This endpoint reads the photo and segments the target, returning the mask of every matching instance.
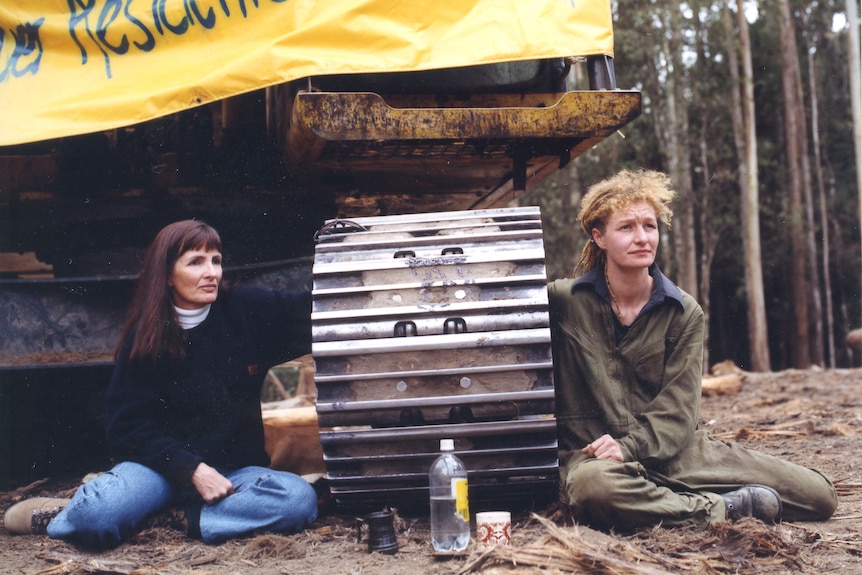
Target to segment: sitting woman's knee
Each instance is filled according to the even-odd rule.
[[[608,460],[590,459],[573,466],[567,473],[565,489],[568,504],[574,507],[590,507],[593,502],[607,500],[608,488],[613,483],[609,480],[616,463]]]
[[[279,472],[273,472],[263,481],[279,493],[279,498],[284,504],[285,515],[283,519],[284,525],[279,530],[285,530],[289,532],[295,532],[311,524],[317,517],[318,513],[317,494],[313,487],[302,478],[291,473]]]

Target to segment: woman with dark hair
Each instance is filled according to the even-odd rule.
[[[164,227],[149,247],[116,354],[116,364],[106,396],[106,422],[108,442],[116,465],[109,471],[81,486],[71,500],[37,498],[21,502],[8,510],[3,520],[11,533],[39,533],[96,548],[110,548],[120,544],[154,513],[169,510],[173,525],[209,544],[257,531],[292,533],[302,530],[317,518],[317,495],[307,481],[292,473],[268,469],[260,407],[260,392],[264,376],[271,366],[309,352],[311,292],[286,293],[239,287],[228,289],[222,283],[222,245],[217,231],[200,221],[186,220]]]
[[[579,520],[597,527],[625,530],[654,525],[703,527],[719,522],[749,516],[768,522],[829,519],[838,504],[833,484],[818,471],[715,439],[697,427],[701,392],[704,323],[702,310],[695,300],[663,275],[655,262],[659,239],[659,223],[670,225],[673,192],[666,174],[644,170],[635,172],[624,171],[591,187],[581,202],[579,220],[589,238],[576,269],[579,278],[559,280],[549,284],[561,474],[567,502]]]

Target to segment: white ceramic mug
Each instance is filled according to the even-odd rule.
[[[489,547],[495,545],[511,545],[511,514],[507,511],[493,511],[491,512],[481,512],[476,514],[476,538],[478,547]]]

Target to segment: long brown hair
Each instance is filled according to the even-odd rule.
[[[129,311],[116,352],[117,356],[128,337],[132,337],[130,361],[147,360],[154,362],[161,358],[178,360],[184,358],[183,336],[182,329],[176,320],[168,280],[178,259],[187,251],[195,249],[222,250],[222,244],[218,232],[210,226],[198,220],[184,220],[167,225],[156,236],[147,250]]]
[[[604,232],[606,223],[614,213],[627,208],[635,202],[644,201],[654,209],[658,220],[670,227],[672,218],[670,203],[675,196],[669,176],[660,172],[642,169],[635,172],[624,170],[609,178],[599,182],[590,187],[581,202],[581,207],[578,217],[582,227],[590,238],[581,253],[580,258],[575,268],[575,274],[587,272],[606,261],[606,253],[592,241],[592,230],[597,229]]]

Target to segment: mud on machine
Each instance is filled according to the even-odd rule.
[[[454,438],[456,452],[468,467],[471,507],[478,510],[494,504],[556,500],[559,482],[550,332],[542,231],[539,207],[523,207],[329,220],[317,234],[313,271],[313,354],[316,366],[317,406],[327,477],[334,500],[345,508],[378,508],[382,505],[428,505],[428,467],[438,455],[440,438]]]

